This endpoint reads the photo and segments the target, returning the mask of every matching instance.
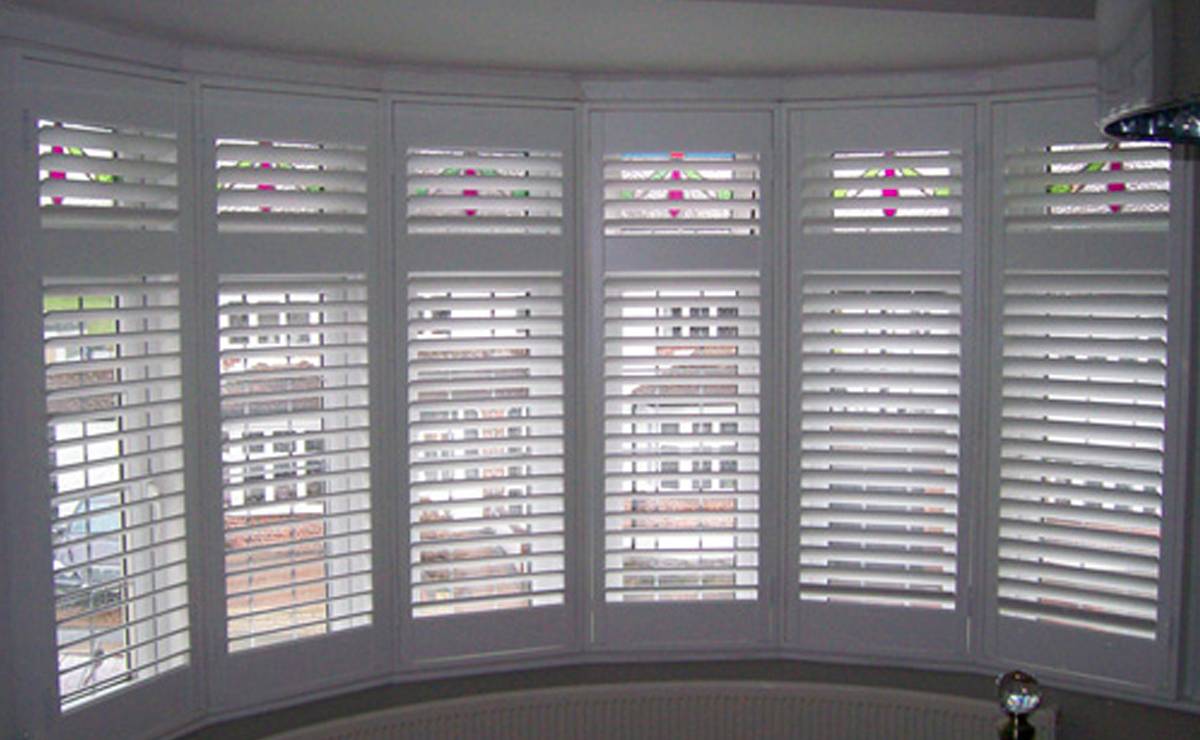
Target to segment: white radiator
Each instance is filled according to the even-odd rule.
[[[733,738],[812,740],[995,740],[999,710],[994,702],[880,688],[794,683],[748,682],[677,682],[587,686],[498,693],[411,705],[336,720],[275,736],[275,740],[659,740],[727,740]],[[1054,740],[1054,714],[1045,707],[1036,716],[1037,740]]]

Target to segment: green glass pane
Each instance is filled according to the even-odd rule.
[[[44,296],[44,311],[60,311],[73,310],[78,304],[78,298],[73,296]]]
[[[113,308],[117,305],[114,296],[106,296],[100,295],[98,296],[84,296],[82,299],[84,308],[92,309],[107,308]]]

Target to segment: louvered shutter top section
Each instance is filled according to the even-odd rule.
[[[372,583],[367,281],[361,273],[277,276],[221,276],[219,299],[220,385],[227,631],[231,652],[369,625],[372,620]]]
[[[1028,232],[1104,230],[1162,231],[1168,227],[1170,199],[1170,149],[1168,144],[1149,142],[1055,144],[1033,149],[1019,149],[1008,152],[1005,162],[1005,206],[1006,226],[1009,231]]]
[[[839,151],[807,158],[802,172],[801,217],[804,234],[876,234],[926,232],[962,233],[962,157],[960,152],[947,150],[894,150],[890,151]]]
[[[563,295],[561,275],[549,273],[444,275],[425,273],[412,275],[408,284],[408,359],[412,599],[416,618],[483,611],[517,609],[564,603]]]
[[[223,138],[216,141],[218,231],[225,233],[333,233],[362,234],[366,232],[368,201],[366,146],[325,142],[261,141]]]
[[[561,152],[492,149],[408,148],[407,153],[407,229],[410,234],[560,235],[563,227],[563,165]]]
[[[1005,285],[1000,506],[999,593],[1001,615],[1146,638],[1156,638],[1160,566],[1167,334],[1167,276],[1163,273],[1009,273]]]
[[[178,287],[175,276],[124,276],[104,279],[48,279],[43,292],[45,372],[50,472],[59,694],[63,707],[75,706],[122,687],[189,663],[188,609]]]
[[[604,232],[606,236],[752,236],[761,233],[761,193],[759,156],[753,153],[673,151],[623,153],[606,156],[603,165],[604,189]]]
[[[614,273],[605,282],[605,597],[608,602],[754,600],[758,595],[758,548],[760,461],[760,294],[758,276],[752,273]]]
[[[142,130],[132,126],[109,126],[57,120],[39,120],[38,141],[41,221],[43,228],[141,230],[164,231],[175,230],[178,218],[178,177],[177,144],[174,134]]]
[[[800,461],[801,544],[800,595],[803,600],[944,609],[954,609],[956,589],[961,293],[958,274],[822,273],[805,276],[802,299],[802,425]]]

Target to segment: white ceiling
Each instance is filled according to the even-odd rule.
[[[1096,37],[1091,0],[147,0],[7,0],[12,3],[86,23],[148,35],[158,39],[378,64],[422,65],[621,74],[773,74],[961,68],[1076,59],[1095,54]]]

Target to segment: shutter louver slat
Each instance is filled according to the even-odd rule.
[[[803,171],[804,184],[800,194],[800,216],[805,234],[877,234],[927,232],[962,233],[962,155],[952,151],[904,151],[870,152],[840,151],[809,159]]]
[[[565,588],[564,530],[563,305],[561,276],[551,273],[442,275],[416,273],[408,282],[408,375],[412,589],[413,614],[416,618],[563,604]]]
[[[175,230],[178,218],[178,173],[176,140],[171,134],[61,121],[39,120],[38,137],[41,223],[44,228],[81,229],[85,228],[164,231]]]
[[[958,413],[961,291],[957,274],[895,274],[823,273],[805,276],[801,308],[802,433],[800,439],[800,598],[808,601],[951,609],[955,608],[959,432]]]
[[[239,651],[371,624],[372,601],[366,279],[363,275],[220,277],[219,322],[227,628],[230,651]]]
[[[1006,382],[1002,395],[999,590],[1001,615],[1150,639],[1156,636],[1162,501],[1166,349],[1167,277],[1161,273],[1008,273],[1005,286],[1003,365],[1005,378],[1021,378],[1019,387]]]
[[[1005,161],[1005,193],[1004,206],[1007,230],[1011,232],[1096,231],[1162,231],[1167,228],[1170,208],[1170,149],[1168,144],[1119,142],[1087,144],[1054,144],[1033,150],[1023,149],[1009,151]]]
[[[64,708],[86,702],[114,689],[158,675],[189,663],[185,506],[183,480],[178,281],[173,275],[96,280],[46,280],[43,299],[47,406],[60,700]]]
[[[368,166],[366,146],[346,144],[272,141],[254,142],[230,139],[216,139],[217,216],[218,231],[222,233],[326,233],[365,234],[367,225],[368,192]]]
[[[409,234],[561,235],[563,227],[563,165],[561,152],[488,149],[436,149],[410,148],[407,152],[407,230]]]
[[[757,154],[725,152],[648,152],[608,155],[604,164],[604,235],[609,236],[754,236],[761,232],[761,196],[760,167]]]
[[[609,274],[605,284],[605,432],[605,598],[610,602],[700,600],[755,600],[758,596],[760,345],[758,276],[752,273],[702,274],[615,274]]]

